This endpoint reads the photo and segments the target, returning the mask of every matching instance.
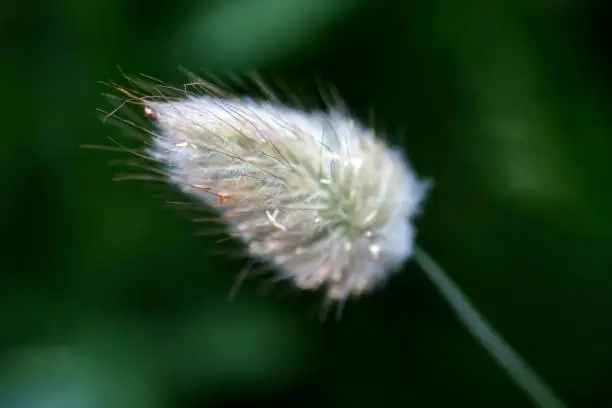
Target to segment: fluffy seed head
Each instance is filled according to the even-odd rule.
[[[141,99],[146,117],[153,121],[157,129],[147,154],[163,165],[169,181],[200,202],[216,208],[232,234],[244,242],[251,256],[272,264],[281,276],[303,289],[325,288],[328,300],[343,300],[373,288],[401,264],[412,252],[415,231],[411,223],[427,190],[427,183],[417,179],[400,152],[389,147],[370,129],[357,121],[340,108],[331,107],[326,111],[304,111],[288,107],[276,101],[189,93],[176,100]]]

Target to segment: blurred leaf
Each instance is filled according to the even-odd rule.
[[[186,25],[182,30],[178,43],[182,44],[185,54],[191,54],[193,58],[204,62],[208,66],[234,67],[239,66],[260,66],[274,60],[285,57],[305,48],[314,42],[323,40],[322,36],[332,25],[360,6],[364,0],[227,0],[216,2],[212,8],[203,7],[194,11]]]

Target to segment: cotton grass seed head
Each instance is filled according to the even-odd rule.
[[[208,95],[190,96],[182,100],[169,102],[145,102],[149,116],[153,117],[159,132],[148,154],[166,167],[170,181],[195,198],[217,207],[232,233],[245,242],[251,255],[276,265],[280,274],[304,290],[325,287],[328,298],[339,299],[361,294],[376,285],[412,253],[414,232],[411,220],[423,198],[426,185],[415,177],[400,153],[389,148],[372,131],[341,111],[332,109],[328,112],[304,112],[274,103],[243,98],[227,99]]]
[[[400,151],[389,147],[376,132],[353,117],[339,104],[320,111],[308,111],[284,105],[275,97],[259,99],[213,92],[215,88],[207,86],[208,92],[183,91],[178,97],[169,97],[165,91],[137,97],[123,88],[116,88],[143,107],[144,116],[153,122],[154,130],[145,150],[146,156],[161,165],[166,180],[200,203],[215,208],[230,234],[244,243],[250,256],[273,266],[280,279],[290,281],[301,289],[324,289],[328,300],[341,300],[367,292],[383,281],[412,254],[415,231],[412,223],[429,185],[418,179]]]

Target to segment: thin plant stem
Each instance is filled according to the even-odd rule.
[[[528,396],[535,405],[542,408],[563,408],[567,407],[554,393],[546,383],[495,330],[492,326],[474,307],[465,293],[457,286],[443,269],[421,248],[417,246],[413,254],[414,258],[443,296],[468,330],[493,357],[496,361]]]

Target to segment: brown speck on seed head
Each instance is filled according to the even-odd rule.
[[[156,120],[157,117],[155,112],[151,107],[147,106],[145,106],[144,110],[144,114],[147,119],[152,120]]]

